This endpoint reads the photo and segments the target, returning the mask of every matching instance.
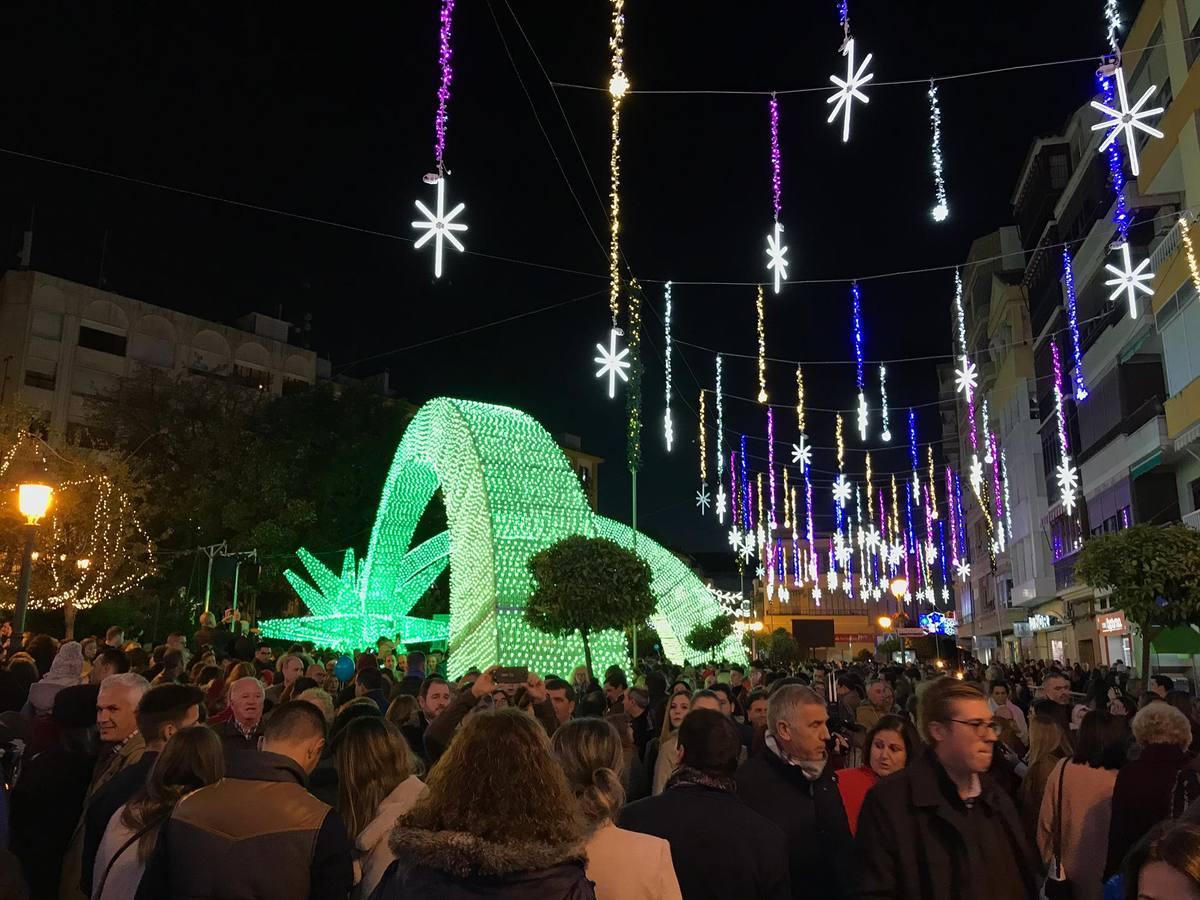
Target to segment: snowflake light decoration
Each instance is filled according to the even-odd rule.
[[[826,122],[831,124],[840,112],[844,114],[842,141],[848,142],[850,135],[851,104],[857,99],[865,105],[870,99],[859,89],[873,79],[873,74],[866,71],[873,56],[869,52],[856,71],[854,61],[854,39],[850,39],[845,43],[844,52],[847,57],[847,74],[844,80],[835,75],[830,75],[830,80],[838,87],[838,91],[827,99],[827,103],[835,104]]]
[[[719,523],[723,525],[726,508],[726,496],[724,491],[723,484],[719,484],[716,495],[716,512]]]
[[[447,241],[460,252],[465,252],[465,246],[451,233],[467,231],[468,225],[453,221],[466,206],[461,202],[448,213],[445,212],[445,177],[438,177],[436,182],[437,188],[436,213],[431,211],[419,200],[415,201],[417,207],[427,220],[411,222],[412,227],[426,232],[414,242],[414,249],[420,249],[433,238],[435,245],[435,254],[434,269],[435,278],[440,278],[442,273],[443,241]]]
[[[843,508],[850,498],[852,491],[852,487],[843,474],[839,474],[833,485],[833,494],[835,499]]]
[[[1079,483],[1078,470],[1067,461],[1063,460],[1056,469],[1056,480],[1061,492],[1061,500],[1064,508],[1068,514],[1072,513],[1076,503],[1076,493]]]
[[[823,592],[818,584],[813,586],[811,593],[812,598],[815,604],[819,606],[823,596]]]
[[[808,442],[806,435],[800,434],[799,443],[792,443],[792,459],[793,463],[798,463],[806,470],[811,466],[812,458],[812,450],[811,446]]]
[[[964,582],[968,581],[971,575],[971,566],[969,562],[964,559],[954,563],[954,567],[957,575],[960,581]]]
[[[782,244],[783,224],[775,222],[772,234],[767,235],[767,248],[766,253],[769,258],[767,269],[774,272],[774,290],[776,294],[780,293],[782,283],[786,280],[788,261],[786,257],[788,247]]]
[[[970,467],[969,480],[975,495],[978,496],[982,482],[984,477],[982,464],[978,456],[974,456]]]
[[[864,541],[868,551],[874,554],[879,547],[881,542],[880,534],[872,523],[864,534]]]
[[[859,393],[858,397],[859,403],[857,411],[858,421],[858,427],[861,440],[865,441],[867,437],[867,431],[869,419],[869,411],[866,399],[865,394]]]
[[[748,564],[750,560],[754,555],[754,540],[752,535],[746,535],[739,538],[738,545],[736,549],[739,556],[742,558],[743,564]]]
[[[1126,293],[1131,318],[1137,319],[1137,295],[1139,291],[1149,296],[1153,296],[1153,291],[1145,282],[1153,280],[1154,272],[1145,271],[1151,263],[1148,258],[1141,261],[1135,268],[1132,264],[1128,242],[1123,242],[1118,245],[1122,258],[1122,268],[1107,263],[1105,268],[1116,277],[1105,281],[1105,286],[1116,286],[1109,298],[1111,302],[1122,294]]]
[[[700,488],[696,493],[696,505],[700,510],[703,516],[711,504],[711,495],[706,483],[702,483]]]
[[[964,354],[960,367],[955,370],[957,392],[962,393],[969,398],[975,390],[978,382],[978,369]]]
[[[595,344],[599,355],[593,361],[602,365],[595,375],[598,379],[608,374],[608,395],[611,400],[615,397],[615,384],[618,376],[623,383],[628,381],[627,371],[631,364],[625,357],[629,354],[629,347],[624,348],[618,353],[616,349],[617,338],[619,330],[613,327],[610,331],[610,345],[607,349],[600,343]]]
[[[1130,161],[1132,174],[1136,177],[1140,174],[1135,140],[1134,129],[1138,129],[1155,138],[1164,138],[1163,132],[1141,120],[1164,112],[1162,107],[1143,110],[1143,106],[1157,90],[1157,85],[1150,85],[1138,101],[1131,107],[1128,102],[1123,69],[1117,66],[1114,75],[1116,82],[1119,108],[1115,109],[1095,100],[1089,104],[1109,118],[1092,126],[1093,131],[1111,129],[1097,150],[1102,153],[1123,134]]]
[[[731,548],[736,552],[738,548],[741,540],[741,534],[739,529],[735,526],[729,530],[728,538]]]
[[[755,568],[755,577],[760,580],[764,578],[766,573],[764,568],[761,564]]]

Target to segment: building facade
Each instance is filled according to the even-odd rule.
[[[15,400],[36,411],[49,433],[69,436],[82,429],[99,431],[91,413],[94,403],[142,367],[232,382],[253,390],[279,394],[313,385],[317,379],[317,353],[288,343],[289,323],[256,312],[240,319],[234,328],[39,272],[26,270],[7,272],[0,281],[0,402]]]

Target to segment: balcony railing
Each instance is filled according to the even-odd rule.
[[[1170,228],[1162,237],[1150,255],[1150,271],[1157,272],[1164,269],[1168,260],[1172,257],[1179,248],[1181,243],[1181,229],[1176,226]]]
[[[1192,512],[1184,514],[1182,518],[1183,524],[1194,530],[1200,530],[1200,509]]]

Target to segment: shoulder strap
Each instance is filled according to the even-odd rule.
[[[117,859],[131,846],[149,831],[163,824],[169,816],[169,811],[166,816],[162,816],[141,828],[126,840],[114,853],[108,862],[97,886],[93,893],[95,897],[102,898],[105,883]]]
[[[1065,757],[1062,762],[1059,781],[1055,815],[1053,842],[1053,850],[1058,878],[1063,879],[1062,854],[1062,817],[1063,791],[1065,780],[1065,773],[1070,761],[1070,757]]]

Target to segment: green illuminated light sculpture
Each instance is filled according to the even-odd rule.
[[[694,625],[720,614],[720,605],[698,578],[669,551],[625,525],[593,514],[565,456],[545,430],[531,417],[515,409],[442,397],[425,403],[405,431],[386,479],[366,558],[359,566],[348,550],[340,578],[304,550],[298,551],[317,588],[290,571],[287,576],[313,615],[262,622],[263,635],[349,650],[373,645],[377,636],[398,634],[404,643],[446,640],[445,625],[406,615],[449,563],[450,573],[449,667],[452,678],[475,666],[526,665],[538,672],[568,673],[583,661],[582,640],[545,635],[526,624],[521,612],[534,584],[525,564],[534,553],[571,534],[606,537],[633,550],[651,566],[658,608],[652,620],[667,657],[680,662],[687,656],[683,639]],[[411,549],[412,535],[429,501],[440,487],[446,507],[448,530]],[[605,631],[591,637],[595,670],[629,662],[624,634]],[[745,649],[732,637],[716,653],[717,657],[745,663]]]

